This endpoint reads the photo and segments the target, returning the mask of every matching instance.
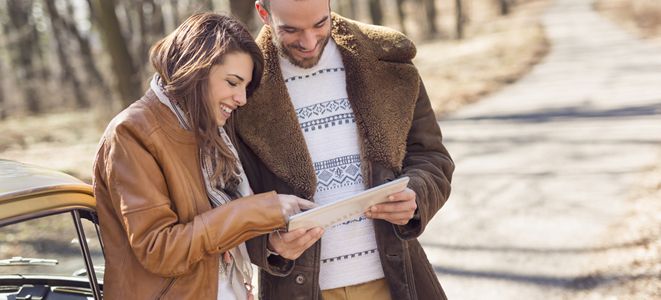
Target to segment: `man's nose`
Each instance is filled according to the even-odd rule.
[[[302,36],[300,43],[301,47],[306,51],[309,51],[314,49],[317,43],[316,34],[312,31],[305,31]]]

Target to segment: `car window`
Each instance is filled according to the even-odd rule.
[[[71,212],[65,212],[59,214],[42,217],[0,227],[0,275],[18,274],[25,275],[47,275],[70,276],[75,275],[87,278],[85,267],[85,262],[81,253],[78,237]],[[81,219],[93,261],[95,266],[103,267],[103,256],[94,223],[85,219]]]
[[[81,220],[89,249],[93,264],[96,270],[98,280],[101,281],[103,280],[103,273],[105,262],[102,250],[101,244],[98,233],[98,226],[91,221],[87,219],[82,218]]]

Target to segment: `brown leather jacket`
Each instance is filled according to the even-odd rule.
[[[218,291],[219,261],[221,253],[251,238],[284,226],[285,222],[275,192],[269,192],[239,199],[215,209],[209,203],[203,181],[195,138],[192,133],[180,128],[177,119],[166,106],[161,103],[150,89],[143,98],[133,104],[114,118],[101,139],[94,166],[94,189],[97,200],[102,239],[104,243],[106,266],[104,281],[104,298],[110,299],[216,299]]]

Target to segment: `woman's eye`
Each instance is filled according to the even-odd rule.
[[[229,80],[227,80],[227,82],[230,86],[235,87],[239,84],[233,82]]]

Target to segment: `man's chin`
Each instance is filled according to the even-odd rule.
[[[319,57],[315,57],[302,59],[297,59],[290,57],[289,59],[291,63],[298,67],[302,68],[307,69],[311,68],[317,65],[320,59]]]

